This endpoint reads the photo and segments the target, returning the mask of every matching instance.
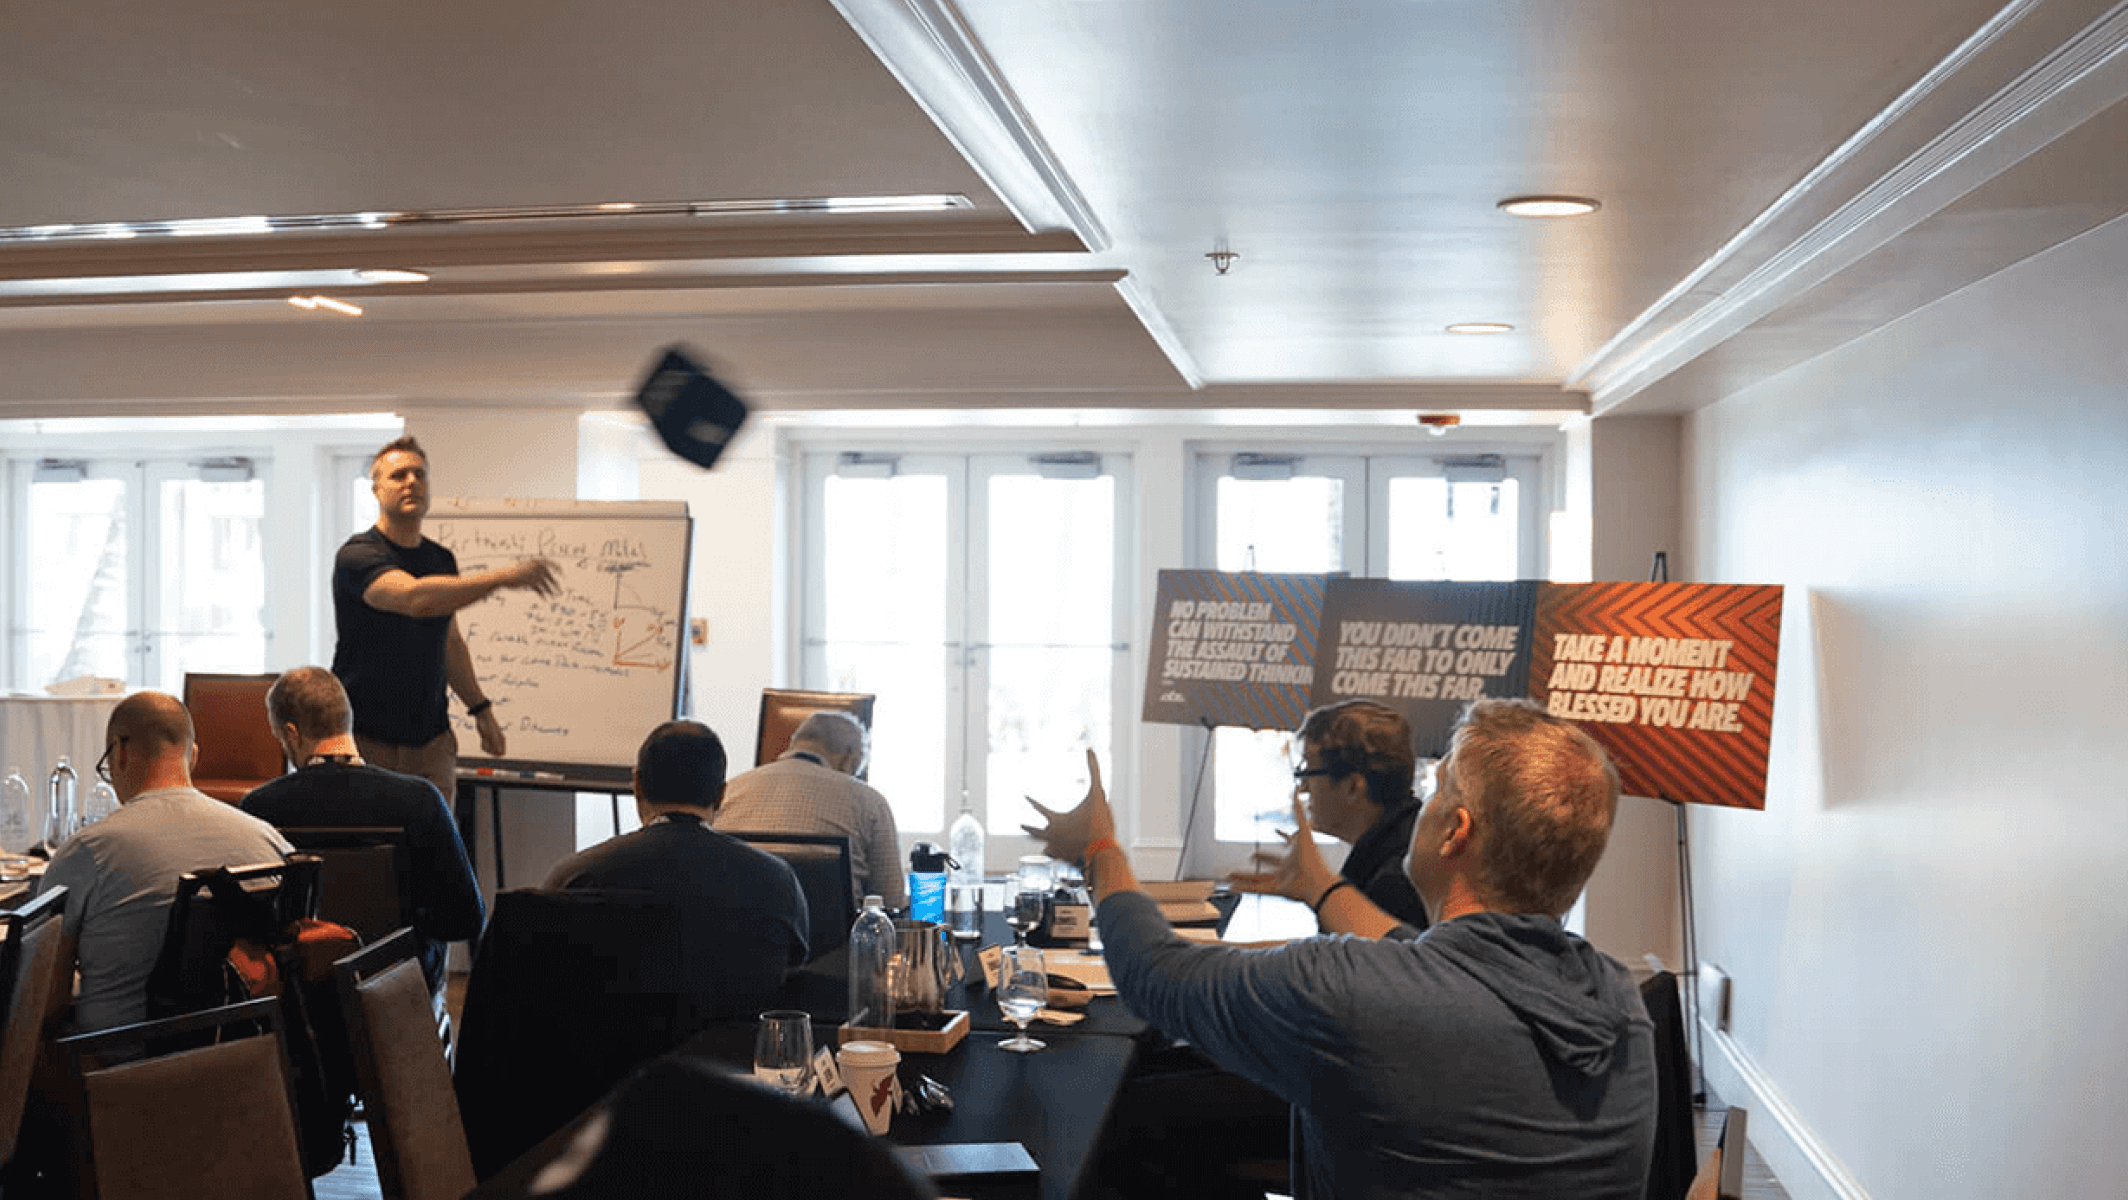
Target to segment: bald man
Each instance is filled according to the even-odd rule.
[[[138,1022],[147,1018],[146,985],[162,944],[177,881],[187,871],[281,860],[292,848],[270,825],[191,787],[191,769],[197,753],[191,716],[177,698],[158,692],[141,692],[122,700],[108,719],[105,751],[96,769],[114,788],[122,807],[115,813],[69,838],[53,855],[41,887],[67,887],[66,932],[77,941],[81,985],[68,1023],[72,1032],[90,1032]]]

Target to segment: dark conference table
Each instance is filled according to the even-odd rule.
[[[1041,1030],[1047,1049],[1023,1056],[998,1049],[1003,1033],[971,1032],[953,1051],[942,1055],[904,1053],[901,1067],[905,1082],[922,1073],[946,1085],[956,1103],[951,1113],[897,1114],[886,1140],[901,1146],[991,1142],[1021,1142],[1040,1169],[1038,1176],[939,1180],[942,1194],[1000,1200],[1072,1200],[1083,1195],[1094,1170],[1115,1100],[1136,1059],[1136,1044],[1131,1038]],[[469,1195],[469,1200],[498,1200],[528,1196],[528,1183],[567,1148],[585,1118],[579,1118],[539,1143]],[[743,1074],[751,1067],[753,1023],[732,1023],[699,1032],[672,1054],[707,1061]],[[836,1032],[832,1023],[814,1023],[815,1045],[831,1044]]]
[[[1010,938],[1001,916],[988,914],[985,939],[960,945],[970,976],[947,1000],[970,1013],[971,1030],[953,1051],[939,1055],[904,1052],[901,1070],[905,1085],[921,1073],[946,1085],[956,1102],[952,1113],[897,1114],[886,1140],[908,1146],[992,1142],[1021,1142],[1040,1169],[1037,1177],[956,1178],[937,1181],[942,1194],[1000,1200],[1072,1200],[1085,1194],[1099,1158],[1117,1096],[1132,1071],[1146,1026],[1112,997],[1097,997],[1086,1007],[1087,1019],[1066,1027],[1036,1022],[1029,1031],[1048,1047],[1024,1056],[997,1049],[1012,1027],[1002,1018],[993,994],[983,985],[974,950]],[[847,1003],[846,952],[838,949],[795,973],[780,1002],[813,1014],[815,1046],[832,1045]],[[526,1196],[526,1185],[566,1148],[584,1118],[579,1118],[516,1159],[471,1195],[482,1200]],[[737,1021],[703,1030],[672,1053],[745,1073],[751,1069],[754,1025]],[[1078,955],[1077,948],[1058,948],[1045,954]]]

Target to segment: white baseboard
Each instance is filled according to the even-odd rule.
[[[1792,1200],[1870,1200],[1869,1195],[1813,1132],[1778,1087],[1734,1038],[1702,1021],[1707,1060],[1704,1065],[1708,1085],[1726,1103],[1747,1109],[1746,1135]]]

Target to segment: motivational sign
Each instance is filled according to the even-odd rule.
[[[1323,605],[1324,654],[1311,695],[1316,706],[1354,698],[1372,699],[1402,712],[1414,728],[1421,757],[1437,757],[1445,752],[1447,735],[1464,704],[1482,697],[1519,697],[1526,694],[1529,660],[1529,631],[1538,585],[1533,582],[1493,583],[1432,583],[1342,579],[1332,580]]]
[[[1304,716],[1315,680],[1317,628],[1326,575],[1161,571],[1159,577],[1144,713],[1146,721],[1267,729],[1293,729]]]
[[[1179,571],[1162,572],[1145,707],[1146,720],[1270,729],[1296,729],[1309,707],[1363,698],[1396,708],[1412,724],[1419,755],[1439,758],[1465,704],[1480,697],[1527,697],[1582,727],[1612,754],[1625,792],[1675,801],[1761,809],[1764,804],[1782,595],[1778,585],[1452,583]]]
[[[1610,752],[1627,794],[1734,807],[1763,808],[1783,589],[1774,586],[1615,583],[1544,587],[1536,609],[1530,695],[1554,714],[1578,723]]]

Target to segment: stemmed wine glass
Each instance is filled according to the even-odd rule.
[[[1033,1018],[1047,1003],[1049,992],[1045,962],[1040,948],[1024,945],[1015,945],[1003,948],[998,1001],[1002,1012],[1019,1029],[1015,1037],[1000,1043],[1000,1049],[1017,1053],[1026,1053],[1044,1049],[1046,1044],[1027,1035],[1027,1027]]]
[[[772,1087],[791,1095],[801,1095],[809,1081],[812,1055],[811,1018],[805,1011],[778,1010],[763,1013],[759,1020],[753,1068],[755,1077]]]
[[[1041,925],[1049,898],[1045,891],[1021,891],[1016,894],[1012,905],[1005,915],[1007,924],[1015,931],[1017,946],[1025,948],[1028,934]]]

